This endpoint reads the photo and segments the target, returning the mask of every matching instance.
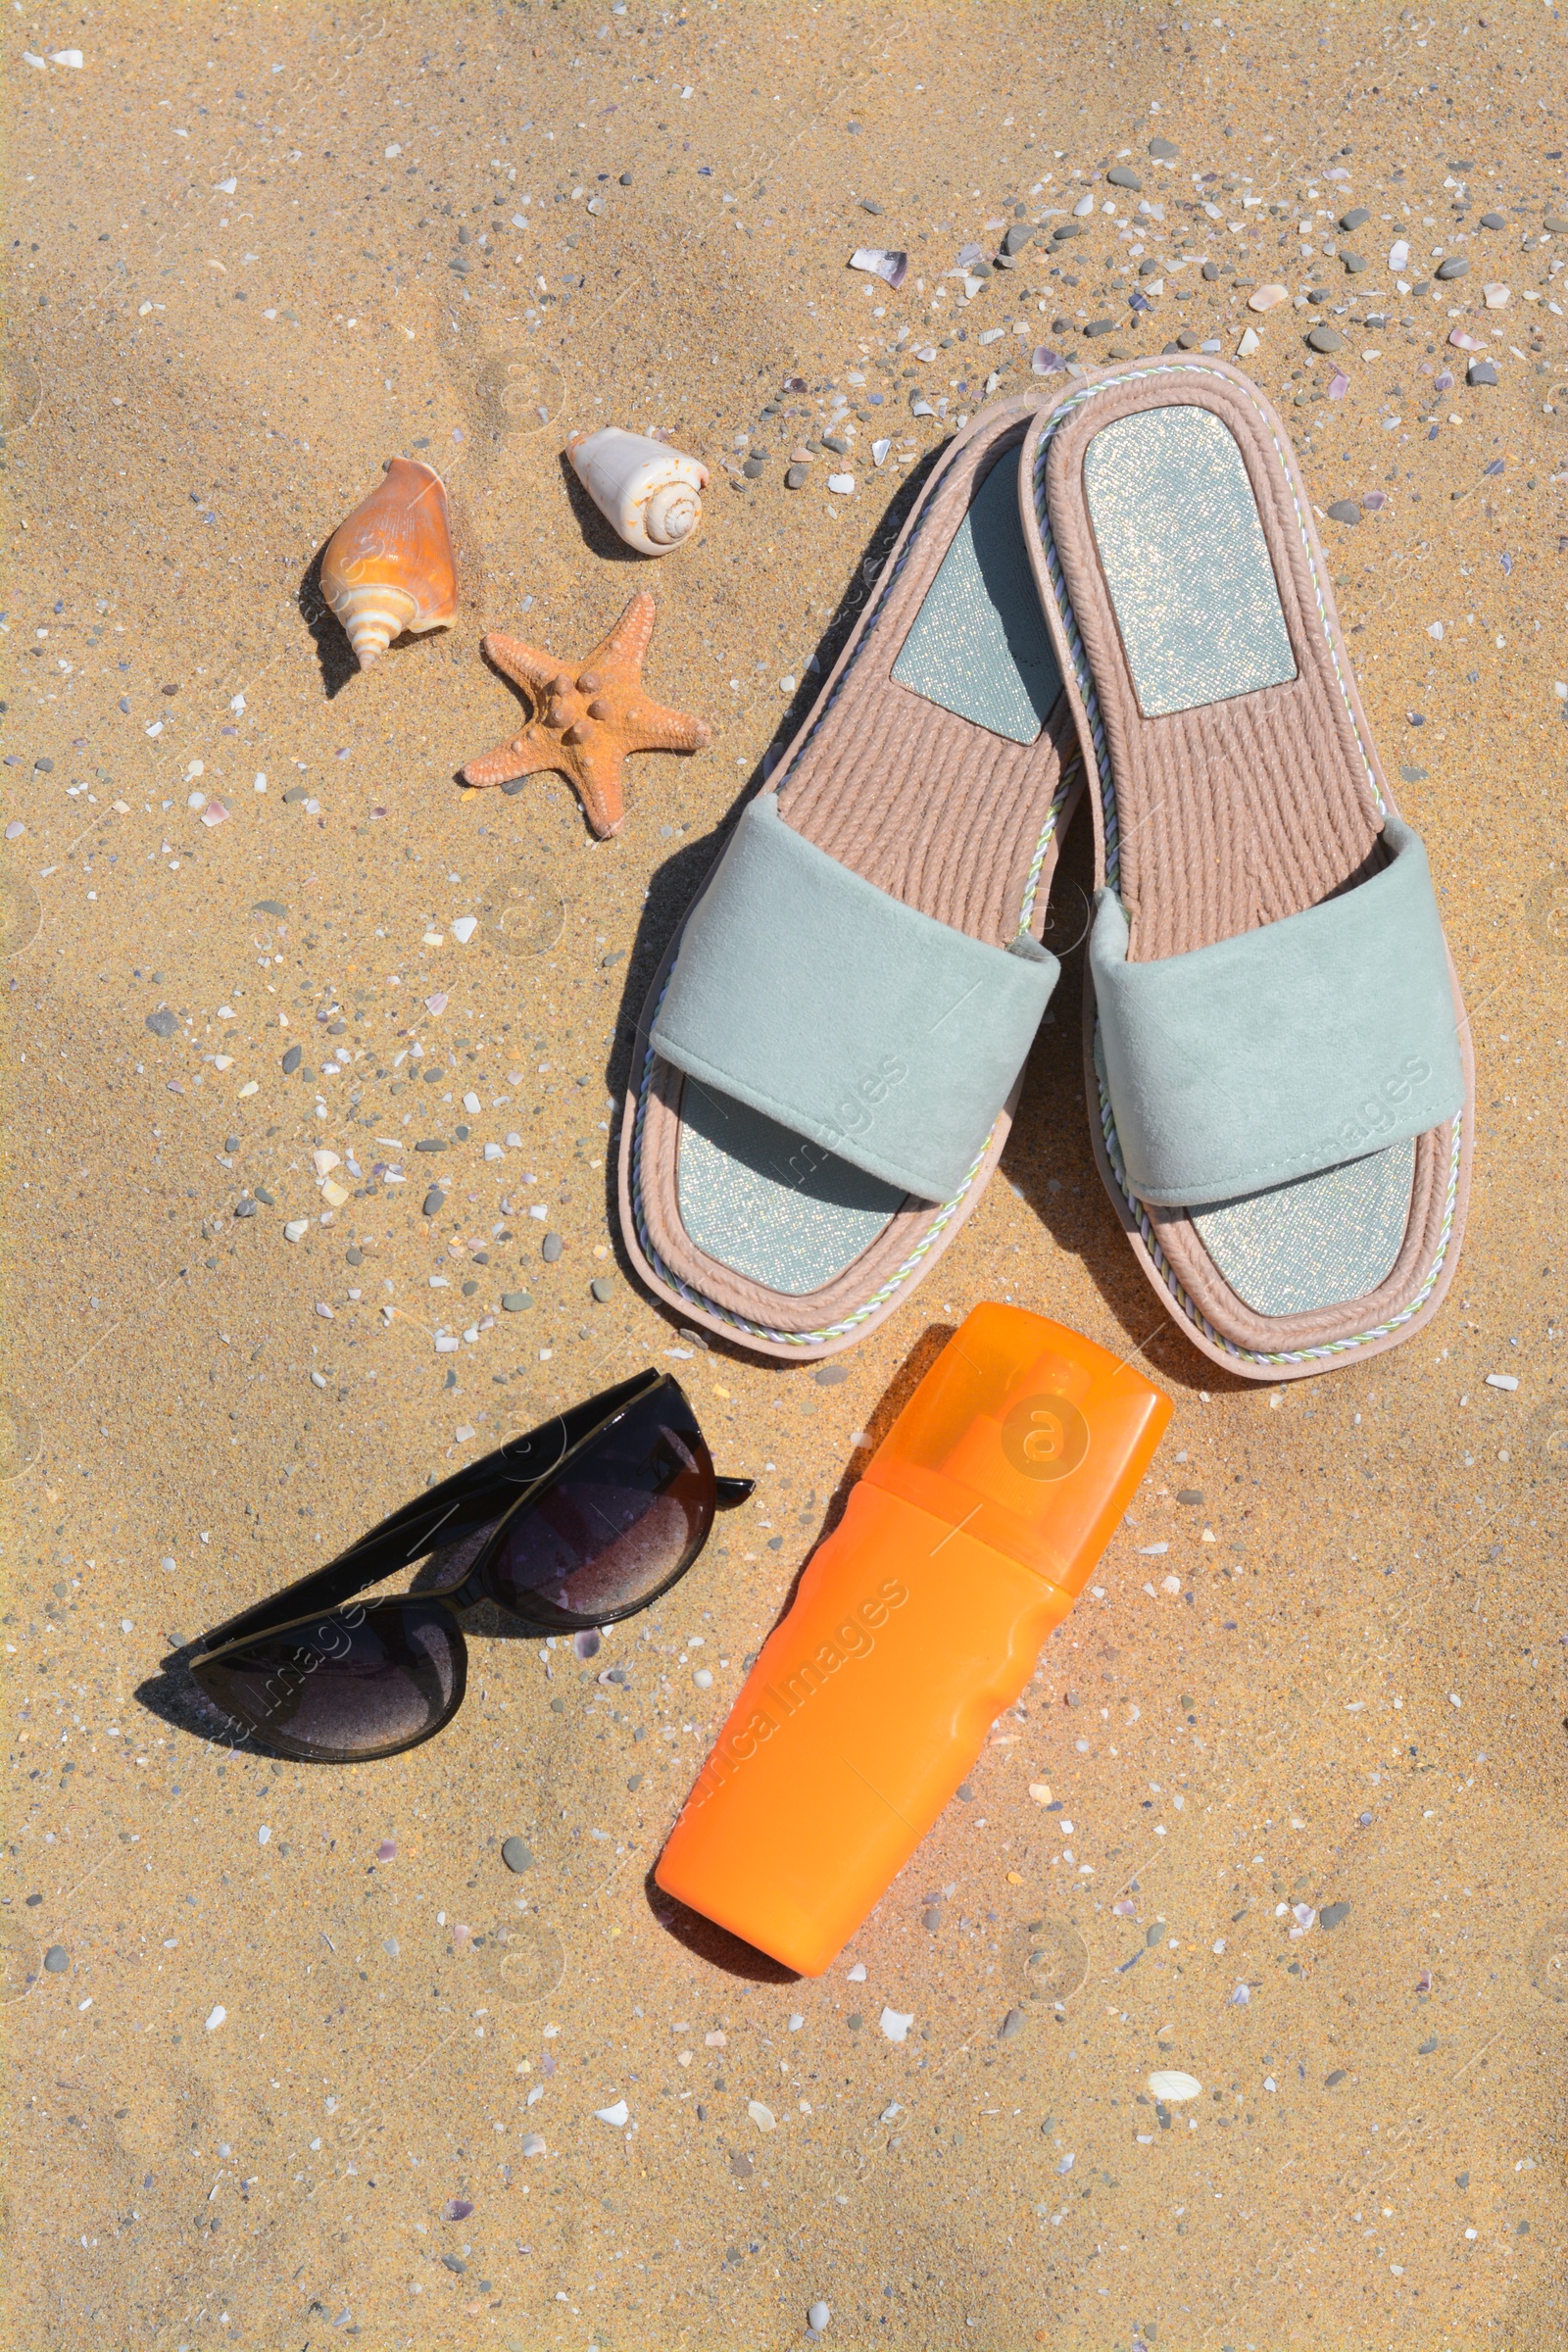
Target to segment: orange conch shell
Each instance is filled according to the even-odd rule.
[[[362,670],[369,666],[396,636],[405,631],[419,633],[450,624],[457,614],[457,583],[445,487],[434,468],[420,461],[392,458],[383,478],[339,526],[323,555],[320,577],[323,596],[348,635]]]

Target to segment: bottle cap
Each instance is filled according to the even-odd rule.
[[[863,1474],[866,1481],[899,1494],[935,1517],[1030,1567],[1074,1597],[1107,1539],[1170,1411],[1169,1401],[1125,1362],[1064,1326],[1017,1307],[988,1302],[974,1309],[920,1383]]]

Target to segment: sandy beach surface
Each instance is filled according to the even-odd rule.
[[[1566,2344],[1563,2069],[1568,1982],[1562,1545],[1568,1468],[1564,1027],[1568,996],[1568,214],[1562,9],[1261,8],[1222,19],[1146,7],[469,6],[22,5],[5,22],[3,975],[7,1021],[4,1409],[6,2340],[21,2352],[463,2345],[736,2352],[818,2336],[830,2346],[1530,2352]],[[1048,937],[1065,962],[997,1182],[910,1307],[828,1367],[779,1366],[683,1332],[636,1287],[618,1236],[612,1174],[632,1027],[662,947],[743,801],[802,722],[935,451],[986,399],[1181,341],[1246,367],[1286,417],[1319,514],[1348,641],[1391,778],[1428,847],[1479,1062],[1475,1188],[1455,1290],[1418,1340],[1353,1369],[1269,1391],[1232,1380],[1189,1347],[1137,1271],[1093,1166],[1078,1048],[1088,821],[1069,835]],[[1025,1303],[1136,1359],[1175,1401],[1172,1428],[1099,1574],[919,1853],[826,1976],[803,1983],[675,1911],[650,1874],[748,1660],[912,1380],[973,1303]],[[645,1363],[679,1374],[723,1469],[759,1481],[680,1587],[597,1652],[476,1633],[466,1707],[433,1743],[361,1768],[303,1767],[215,1741],[168,1651],[324,1559],[430,1480]],[[623,833],[596,843],[564,779],[469,793],[456,771],[518,726],[519,698],[478,652],[489,628],[580,660],[640,587],[659,600],[647,689],[712,728],[705,751],[633,760]],[[426,458],[450,485],[462,598],[456,622],[358,672],[316,580],[322,545],[395,454]],[[665,431],[711,470],[700,534],[657,564],[621,546],[569,473],[566,433],[607,422]],[[902,285],[848,266],[867,246],[907,255]]]

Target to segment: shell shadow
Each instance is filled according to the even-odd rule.
[[[318,547],[300,579],[296,592],[296,603],[314,642],[325,701],[332,702],[360,673],[360,665],[343,628],[327,603],[321,588],[321,566],[331,536]],[[423,642],[422,637],[405,632],[392,641],[380,658],[383,662],[412,652]]]

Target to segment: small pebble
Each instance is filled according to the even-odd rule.
[[[1473,387],[1495,387],[1499,381],[1498,371],[1491,360],[1479,360],[1471,363],[1466,371],[1466,384]]]
[[[590,1283],[590,1294],[598,1303],[607,1303],[613,1296],[613,1285],[608,1278],[596,1277]]]
[[[1445,282],[1451,281],[1469,273],[1470,268],[1469,260],[1465,257],[1451,255],[1445,258],[1438,268],[1436,273],[1438,279]]]
[[[553,1232],[546,1235],[543,1242],[541,1254],[546,1263],[556,1263],[564,1253],[564,1245],[562,1236]]]
[[[532,1307],[533,1302],[530,1295],[520,1291],[503,1293],[501,1302],[504,1311],[509,1312],[524,1311]]]
[[[786,488],[793,491],[805,487],[808,478],[808,466],[803,463],[794,463],[787,468],[784,479]]]
[[[1305,340],[1311,349],[1320,353],[1331,353],[1344,349],[1344,338],[1334,327],[1323,324],[1312,327]]]
[[[1019,2008],[1015,2007],[1008,2010],[999,2030],[999,2039],[1013,2038],[1023,2031],[1027,2021],[1025,2012]]]
[[[46,1971],[57,1974],[66,1973],[71,1965],[67,1948],[59,1944],[49,1947],[45,1954],[43,1964]]]
[[[475,2211],[472,2203],[466,2199],[454,2197],[442,2207],[442,2218],[448,2222],[459,2222],[466,2219]]]
[[[145,1026],[152,1033],[163,1039],[172,1038],[177,1027],[177,1017],[172,1009],[166,1007],[146,1016]]]
[[[520,1875],[530,1869],[534,1858],[531,1850],[522,1838],[514,1835],[507,1838],[502,1843],[501,1852],[506,1867],[514,1874]]]
[[[282,1057],[281,1067],[284,1075],[291,1075],[301,1066],[303,1052],[301,1045],[295,1044],[287,1049]]]
[[[1149,142],[1148,153],[1156,160],[1173,161],[1178,157],[1179,153],[1177,146],[1165,138],[1157,136]]]
[[[1357,524],[1361,518],[1361,510],[1355,502],[1348,500],[1339,500],[1332,503],[1327,511],[1328,517],[1347,524]]]
[[[446,1194],[438,1188],[432,1187],[425,1195],[422,1204],[422,1213],[427,1217],[432,1217],[440,1213],[445,1204]]]
[[[819,2299],[812,2302],[808,2307],[807,2318],[808,2327],[818,2335],[824,2332],[829,2325],[831,2317],[830,2306],[824,2301]]]
[[[1507,225],[1506,217],[1499,212],[1492,211],[1480,216],[1480,225],[1485,228],[1495,230],[1503,228]]]
[[[1142,192],[1143,182],[1137,173],[1128,166],[1119,164],[1112,167],[1105,176],[1109,184],[1136,192]]]

